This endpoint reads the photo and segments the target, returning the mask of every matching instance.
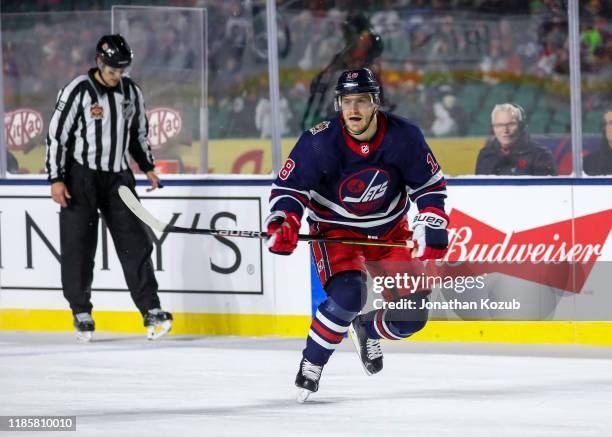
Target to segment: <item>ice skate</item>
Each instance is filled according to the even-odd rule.
[[[323,367],[322,365],[317,365],[310,362],[306,359],[302,358],[298,372],[296,376],[295,384],[299,389],[296,401],[299,403],[303,403],[307,400],[311,393],[317,392]]]
[[[92,338],[92,334],[95,329],[95,324],[90,313],[78,313],[74,315],[73,324],[76,330],[76,338],[78,343],[89,343]]]
[[[144,325],[147,329],[147,338],[150,340],[155,340],[163,336],[171,330],[173,317],[171,313],[163,311],[159,308],[155,308],[148,311],[148,312],[144,317]]]
[[[383,354],[379,339],[372,339],[368,338],[365,327],[362,322],[362,316],[357,316],[350,325],[349,330],[351,338],[358,354],[364,370],[368,376],[372,375],[381,371],[383,367]]]

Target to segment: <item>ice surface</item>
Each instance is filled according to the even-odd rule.
[[[227,435],[272,436],[316,435],[351,436],[567,436],[612,436],[612,348],[496,345],[475,345],[399,342],[382,344],[387,353],[383,373],[366,377],[347,340],[324,369],[320,390],[305,404],[296,404],[293,382],[299,363],[303,339],[224,337],[170,337],[151,343],[142,336],[97,333],[90,345],[75,344],[73,333],[0,333],[0,415],[77,415],[77,436],[223,436]],[[75,434],[46,432],[46,436]],[[20,436],[41,434],[21,432]]]

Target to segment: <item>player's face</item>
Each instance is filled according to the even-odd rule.
[[[494,114],[492,126],[494,134],[496,138],[502,147],[507,147],[514,143],[519,138],[519,130],[517,121],[509,111],[499,111]]]
[[[369,93],[365,93],[363,94],[359,94],[344,96],[341,99],[341,108],[343,119],[348,130],[352,133],[360,133],[366,130],[371,120],[376,108]]]

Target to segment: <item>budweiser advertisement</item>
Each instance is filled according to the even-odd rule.
[[[426,262],[425,272],[418,272],[409,261],[368,265],[372,279],[369,305],[375,309],[385,308],[397,317],[422,318],[415,305],[428,310],[433,319],[486,320],[612,320],[612,281],[610,232],[612,225],[612,200],[607,186],[471,186],[449,187],[448,212],[450,218],[448,251],[444,259]],[[430,291],[426,300],[414,299],[414,293]]]
[[[603,253],[603,247],[609,234],[612,221],[612,209],[556,222],[521,231],[503,231],[457,209],[450,211],[449,248],[448,252],[443,260],[443,270],[476,274],[497,272],[551,286],[564,291],[581,292],[590,272]]]

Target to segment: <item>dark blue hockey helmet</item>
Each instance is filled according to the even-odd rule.
[[[335,90],[335,98],[334,100],[336,112],[340,110],[340,100],[342,96],[356,94],[369,93],[372,97],[372,102],[376,105],[380,105],[380,85],[378,81],[371,70],[367,68],[362,68],[358,69],[345,71],[339,77]]]
[[[113,68],[126,68],[130,66],[133,58],[133,53],[126,41],[120,34],[116,34],[112,35],[104,35],[98,42],[96,46],[96,53],[100,58],[101,62]]]

